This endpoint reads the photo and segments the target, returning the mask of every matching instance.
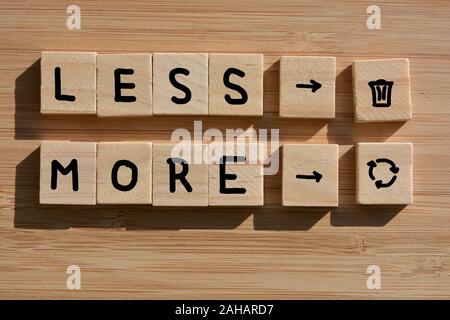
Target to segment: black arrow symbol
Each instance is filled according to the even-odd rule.
[[[316,92],[317,90],[321,88],[322,84],[312,79],[310,81],[311,84],[296,84],[296,87],[299,88],[303,88],[312,89],[312,93]]]
[[[296,175],[296,178],[299,179],[312,179],[316,180],[316,183],[319,183],[322,177],[323,177],[322,174],[318,173],[317,171],[313,171],[312,174],[313,175]]]
[[[370,179],[374,181],[375,179],[375,185],[377,189],[390,187],[396,180],[397,178],[396,174],[399,172],[399,169],[392,160],[384,158],[377,158],[379,159],[369,161],[367,164],[369,168],[369,172],[368,172]],[[391,179],[387,183],[383,183],[382,179],[377,181],[373,173],[373,168],[377,167],[377,163],[384,163],[382,162],[389,164],[390,166],[389,170],[394,174]]]

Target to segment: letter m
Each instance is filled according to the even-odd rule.
[[[51,189],[53,190],[57,189],[57,185],[58,171],[63,175],[66,175],[72,172],[72,187],[73,191],[78,191],[79,187],[78,178],[78,166],[77,161],[76,159],[72,159],[68,166],[64,167],[59,161],[55,160],[54,159],[51,163]]]

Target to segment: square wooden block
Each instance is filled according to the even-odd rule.
[[[285,117],[308,118],[335,118],[335,89],[336,67],[336,61],[335,57],[313,57],[291,56],[283,56],[280,60],[280,116]]]
[[[90,142],[50,141],[42,141],[40,148],[40,187],[39,196],[41,204],[59,204],[94,205],[96,202],[96,142]]]
[[[208,160],[209,190],[209,206],[260,206],[264,205],[264,172],[263,167],[264,159],[259,159],[258,154],[262,145],[254,145],[236,146],[219,148],[213,142],[205,147],[207,148],[204,154],[215,155]]]
[[[98,144],[97,157],[97,203],[102,204],[116,204],[120,203],[127,204],[152,204],[152,142],[102,142]]]
[[[334,144],[283,144],[282,199],[283,206],[313,206],[334,207],[338,207],[338,145]]]
[[[198,53],[155,53],[153,57],[153,84],[154,104],[153,113],[156,115],[204,115],[208,114],[208,54]]]
[[[259,54],[209,54],[209,115],[218,115],[261,116],[263,113],[263,55]]]
[[[202,161],[203,147],[202,143],[188,144],[154,144],[153,155],[153,172],[154,176],[153,183],[153,206],[208,206],[208,175],[207,164]],[[197,158],[194,156],[197,151]]]
[[[358,204],[411,204],[413,201],[413,145],[410,143],[358,143],[356,155],[357,174],[356,199]]]
[[[96,53],[92,52],[42,52],[41,57],[41,113],[46,114],[96,114]]]
[[[411,104],[410,83],[409,60],[405,58],[397,59],[367,60],[355,61],[353,64],[353,84],[354,106],[354,114],[356,122],[388,121],[405,121],[411,119]]]
[[[97,56],[97,116],[102,117],[127,116],[152,116],[152,58],[151,54],[101,54]]]

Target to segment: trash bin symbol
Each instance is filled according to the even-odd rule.
[[[379,79],[375,81],[370,81],[368,84],[371,89],[372,95],[372,107],[391,107],[391,97],[392,89],[394,82],[392,81],[387,81],[383,79]]]

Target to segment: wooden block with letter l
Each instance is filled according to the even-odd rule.
[[[404,205],[413,203],[413,145],[410,143],[398,143],[357,143],[356,157],[357,173],[356,198],[358,204],[368,204]]]
[[[353,62],[353,87],[354,109],[355,122],[390,121],[405,121],[411,119],[411,102],[410,83],[409,60],[405,58],[399,58],[395,59],[363,60]]]
[[[41,57],[41,113],[46,114],[96,114],[96,53],[92,52],[42,52]]]
[[[63,204],[94,205],[96,202],[96,142],[90,142],[50,141],[42,141],[40,148],[40,185],[39,196],[41,204]]]
[[[98,144],[97,157],[97,203],[102,204],[115,204],[119,203],[130,204],[152,204],[152,142],[102,142]]]
[[[177,143],[163,144],[158,143],[153,145],[153,206],[208,206],[208,168],[206,163],[202,160],[203,152],[203,143]]]
[[[335,89],[336,67],[336,61],[335,57],[317,57],[295,56],[283,56],[280,60],[280,110],[279,112],[281,117],[309,118],[335,118]]]
[[[282,148],[283,157],[282,182],[282,200],[283,206],[307,206],[338,207],[338,145],[334,144],[284,144]]]
[[[153,56],[153,90],[154,100],[153,113],[156,115],[208,115],[208,54],[200,53],[155,53]]]
[[[97,115],[101,117],[126,116],[152,116],[152,58],[151,54],[144,54],[99,54],[97,58]]]
[[[209,115],[218,115],[261,116],[263,113],[263,55],[259,54],[209,54]]]
[[[213,142],[206,146],[205,154],[210,155],[206,161],[208,162],[209,196],[209,206],[260,206],[264,205],[264,167],[263,169],[264,160],[260,156],[263,145],[258,143],[226,145],[217,144]]]

